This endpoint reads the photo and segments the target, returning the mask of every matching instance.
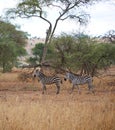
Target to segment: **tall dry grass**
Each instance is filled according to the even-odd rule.
[[[64,98],[62,98],[54,96],[54,98],[58,98],[56,99],[51,99],[50,96],[46,95],[45,94],[45,98],[43,95],[39,95],[39,99],[35,101],[30,100],[21,102],[20,101],[17,96],[12,96],[8,98],[6,102],[1,101],[0,104],[0,130],[115,130],[115,102],[112,100],[110,95],[101,98],[99,97],[88,96],[91,97],[86,99],[88,100],[76,100],[74,102],[74,98],[70,96],[71,100],[68,99],[70,98],[66,98],[66,100],[60,100]],[[97,100],[92,100],[91,98],[95,98]],[[85,96],[81,96],[85,98]]]
[[[67,82],[63,83],[63,86],[61,87],[61,91],[59,95],[55,95],[55,89],[57,89],[53,86],[49,87],[47,87],[47,93],[43,95],[41,93],[41,86],[42,85],[37,82],[34,84],[19,83],[17,79],[17,74],[13,73],[14,74],[1,74],[0,77],[0,130],[115,130],[115,88],[114,84],[115,78],[113,77],[106,77],[101,80],[95,78],[94,81],[96,93],[95,95],[91,94],[86,94],[87,88],[88,87],[81,87],[82,93],[83,94],[79,95],[76,88],[73,93],[71,95],[67,92],[70,90],[70,84]],[[39,87],[37,88],[39,89],[35,89],[35,86]],[[2,89],[4,88],[8,88],[8,90],[6,89]]]

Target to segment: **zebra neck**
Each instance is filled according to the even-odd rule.
[[[41,79],[46,77],[47,76],[42,73],[40,73],[39,76],[40,80]]]
[[[72,80],[77,76],[74,75],[70,75],[70,80]]]

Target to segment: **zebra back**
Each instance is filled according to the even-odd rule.
[[[68,72],[69,73],[66,73],[65,79],[71,80],[70,81],[74,84],[84,84],[90,82],[92,82],[92,77],[91,77],[87,75],[84,76],[78,75]]]
[[[53,84],[53,83],[57,84],[62,83],[60,78],[57,76],[56,75],[52,76],[47,76],[40,71],[36,70],[36,74],[35,72],[36,77],[39,77],[42,83],[45,84]]]

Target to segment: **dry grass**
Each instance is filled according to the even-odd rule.
[[[0,113],[0,130],[87,130],[114,130],[115,128],[115,124],[114,126],[115,120],[114,116],[115,114],[115,106],[114,102],[111,102],[109,98],[111,97],[103,97],[103,99],[98,98],[98,100],[93,100],[89,99],[88,101],[82,101],[84,102],[78,101],[66,100],[58,101],[52,100],[46,96],[44,100],[44,97],[40,97],[41,99],[35,102],[31,101],[23,102],[19,102],[17,98],[13,97],[6,102],[1,102]]]
[[[8,74],[10,73],[6,74],[1,74],[0,77],[0,130],[115,130],[115,83],[114,85],[115,78],[111,76],[107,76],[100,80],[97,78],[94,79],[95,89],[96,93],[95,95],[91,94],[87,94],[87,88],[85,87],[86,88],[81,87],[82,91],[81,95],[78,94],[77,89],[70,95],[68,92],[70,89],[70,85],[68,82],[64,82],[63,86],[62,86],[60,94],[58,95],[55,94],[55,89],[57,89],[53,86],[47,87],[47,93],[43,95],[41,93],[41,87],[40,83],[34,82],[24,83],[18,82],[17,78],[17,74],[16,73]]]

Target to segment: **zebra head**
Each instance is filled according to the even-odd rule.
[[[73,73],[69,72],[68,71],[65,75],[64,79],[65,81],[68,80],[71,82],[75,77],[75,75]]]
[[[38,77],[40,73],[40,71],[41,70],[37,69],[33,72],[33,77]]]
[[[68,73],[67,71],[64,78],[65,82],[68,78],[69,80],[70,75],[69,71]]]

